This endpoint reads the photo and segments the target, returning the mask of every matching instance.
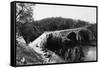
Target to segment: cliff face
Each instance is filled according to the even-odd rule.
[[[95,44],[93,45],[89,43],[94,40],[94,36],[92,35],[91,31],[87,30],[89,29],[83,28],[77,28],[75,29],[70,29],[66,30],[54,31],[45,32],[35,40],[29,44],[29,48],[30,46],[36,53],[41,54],[42,57],[45,63],[54,63],[69,62],[80,62],[85,60],[84,58],[86,54],[86,51],[84,51],[84,47],[86,49],[88,49],[87,46],[91,46],[90,47],[92,46],[90,45],[95,46]]]

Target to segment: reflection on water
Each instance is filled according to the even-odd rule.
[[[83,49],[83,50],[85,54],[84,62],[85,61],[96,61],[96,47],[90,46],[87,47]]]

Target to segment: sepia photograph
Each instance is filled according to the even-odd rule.
[[[73,5],[53,4],[45,3],[41,3],[29,2],[31,3],[23,2],[16,2],[15,5],[16,15],[15,30],[16,28],[15,33],[16,38],[15,41],[15,47],[16,53],[15,58],[16,66],[27,65],[39,65],[52,64],[73,63],[90,62],[97,61],[97,15],[97,7],[95,6],[89,6]]]

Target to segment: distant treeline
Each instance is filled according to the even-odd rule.
[[[91,31],[92,31],[95,37],[96,37],[96,24],[90,24],[90,23],[85,21],[79,20],[68,19],[60,17],[56,17],[58,18],[46,18],[38,21],[34,21],[30,23],[29,22],[23,23],[25,24],[19,23],[21,22],[16,23],[16,30],[19,35],[23,36],[26,42],[29,43],[29,42],[34,40],[35,39],[44,32],[47,31],[51,31],[60,30],[69,29],[82,27],[89,26],[87,28]]]

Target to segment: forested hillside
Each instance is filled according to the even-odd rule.
[[[47,31],[52,31],[59,30],[70,29],[82,27],[86,27],[87,28],[91,31],[92,31],[95,36],[96,36],[96,24],[91,24],[88,22],[83,21],[79,20],[68,19],[59,17],[57,18],[48,18],[38,21],[34,21],[30,23],[28,23],[28,22],[21,25],[20,30],[21,35],[23,36],[27,43],[29,43],[29,42],[34,40],[35,39],[44,32]]]

